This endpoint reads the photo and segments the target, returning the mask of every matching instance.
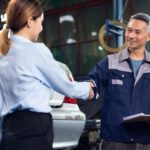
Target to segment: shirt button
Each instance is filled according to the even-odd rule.
[[[122,74],[122,77],[124,77],[124,74]]]
[[[133,139],[132,137],[130,140],[131,142],[135,140]]]
[[[144,70],[147,70],[146,66],[145,68],[144,66]]]

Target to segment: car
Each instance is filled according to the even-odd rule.
[[[67,97],[55,91],[53,91],[53,96],[50,98],[49,103],[49,104],[52,108],[52,112],[51,112],[53,120],[54,134],[53,150],[54,149],[69,149],[77,147],[80,138],[85,126],[86,117],[84,113],[80,110],[77,104],[77,100],[72,98]],[[58,62],[62,69],[63,69],[70,80],[71,81],[73,81],[73,77],[69,69],[66,65],[59,62]]]
[[[102,102],[103,100],[101,96],[100,96],[93,100],[88,101],[84,101],[78,100],[78,105],[80,109],[86,116],[86,121],[85,125],[84,130],[81,136],[77,147],[76,147],[71,150],[101,150],[101,143],[102,141],[100,137],[101,129],[100,131],[101,121],[101,112]],[[78,81],[82,81],[87,80],[85,76],[79,76],[75,78]]]

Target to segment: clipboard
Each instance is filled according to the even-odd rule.
[[[125,123],[132,122],[149,122],[150,124],[150,114],[139,113],[137,114],[123,117],[123,122],[127,122]]]

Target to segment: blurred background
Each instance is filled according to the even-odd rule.
[[[42,5],[44,12],[45,19],[43,23],[43,32],[40,34],[39,41],[45,43],[49,47],[53,54],[56,60],[64,63],[68,66],[76,80],[83,80],[83,78],[95,65],[99,61],[104,57],[109,54],[117,52],[121,50],[126,46],[125,43],[124,34],[128,20],[133,14],[141,12],[146,13],[150,15],[150,0],[39,0]],[[100,119],[100,115],[102,99],[101,97],[94,101],[78,101],[78,104],[81,110],[86,114],[86,118],[90,122],[86,122],[90,124],[85,127],[93,127],[91,128],[86,128],[80,140],[79,145],[75,150],[95,150],[95,147],[99,146],[99,136],[95,141],[93,147],[90,143],[90,136],[91,131],[96,131],[96,138],[99,133],[99,123],[95,122],[95,119]],[[8,0],[0,0],[0,28],[1,30],[6,22],[5,10]],[[150,52],[150,46],[148,42],[147,48]]]
[[[117,20],[126,24],[131,15],[138,12],[142,12],[150,14],[150,10],[149,8],[150,4],[150,0],[40,0],[41,4],[42,4],[45,15],[45,19],[43,23],[44,29],[40,36],[39,40],[45,43],[51,50],[55,58],[60,61],[66,64],[70,69],[75,77],[79,77],[84,75],[88,73],[98,61],[102,59],[106,55],[113,52],[113,50],[111,51],[111,47],[116,47],[117,49],[118,45],[114,45],[113,33],[109,33],[105,36],[104,40],[110,49],[105,48],[102,43],[100,43],[99,37],[99,33],[102,26],[105,25],[107,20]],[[7,5],[8,0],[0,0],[0,16],[1,14],[0,28],[2,28],[5,11],[6,3]]]

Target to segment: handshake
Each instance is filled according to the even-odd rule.
[[[95,86],[94,85],[94,84],[91,80],[90,82],[90,90],[88,98],[88,100],[90,100],[94,98],[94,90],[93,90]]]

